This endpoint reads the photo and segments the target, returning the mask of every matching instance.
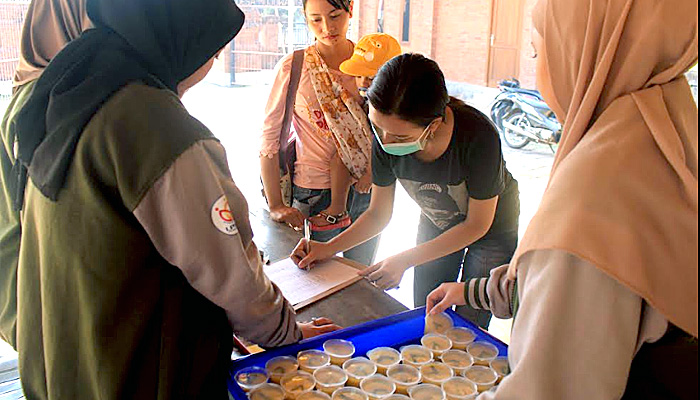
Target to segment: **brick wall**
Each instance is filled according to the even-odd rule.
[[[493,0],[412,0],[411,8],[410,40],[402,44],[404,51],[421,53],[436,60],[440,65],[448,80],[486,86],[487,81]],[[525,87],[535,87],[535,62],[531,57],[531,12],[537,0],[524,0],[525,4],[519,77]],[[355,0],[355,15],[360,35],[376,32],[378,0]],[[385,32],[401,39],[404,0],[384,0],[384,24]]]
[[[26,3],[0,3],[0,81],[4,81],[11,80],[13,76],[18,62],[20,37],[24,19],[28,6]]]
[[[441,66],[448,80],[463,82],[479,85],[486,85],[488,64],[491,17],[491,0],[471,0],[467,1],[459,0],[442,0],[439,8],[437,22],[434,28],[436,45],[435,59]]]

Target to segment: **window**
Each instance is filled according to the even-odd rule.
[[[403,15],[402,39],[403,42],[408,42],[410,38],[410,6],[411,0],[405,0]]]

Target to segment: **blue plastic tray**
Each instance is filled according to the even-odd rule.
[[[228,383],[228,388],[234,399],[241,400],[246,400],[247,396],[234,380],[235,373],[244,368],[253,366],[264,367],[266,362],[273,357],[288,355],[296,356],[300,350],[315,349],[323,350],[323,343],[327,340],[337,338],[351,341],[356,349],[354,357],[361,356],[366,356],[366,352],[377,347],[387,346],[397,348],[410,344],[420,344],[420,340],[424,333],[425,308],[423,307],[398,314],[306,340],[299,343],[270,350],[245,357],[234,361],[231,367]],[[476,340],[486,341],[495,345],[499,350],[499,356],[507,356],[508,348],[504,343],[480,329],[474,324],[453,311],[448,309],[447,313],[452,317],[455,326],[471,328],[477,335]]]

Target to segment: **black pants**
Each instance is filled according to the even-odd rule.
[[[514,231],[497,234],[491,234],[479,240],[466,248],[415,268],[414,287],[414,303],[416,307],[425,306],[427,294],[445,282],[456,282],[461,272],[461,282],[473,278],[488,277],[492,269],[510,262],[517,246],[518,238],[517,227]],[[421,215],[416,242],[420,244],[436,238],[444,232],[438,228],[425,216]],[[488,327],[492,315],[489,311],[475,310],[469,307],[458,307],[456,312],[485,329]]]

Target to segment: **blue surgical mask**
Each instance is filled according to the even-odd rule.
[[[415,153],[424,149],[428,139],[430,126],[426,127],[422,134],[421,134],[417,140],[410,142],[384,144],[382,141],[378,132],[382,130],[372,123],[373,130],[376,138],[383,150],[388,154],[396,156],[406,156]]]

